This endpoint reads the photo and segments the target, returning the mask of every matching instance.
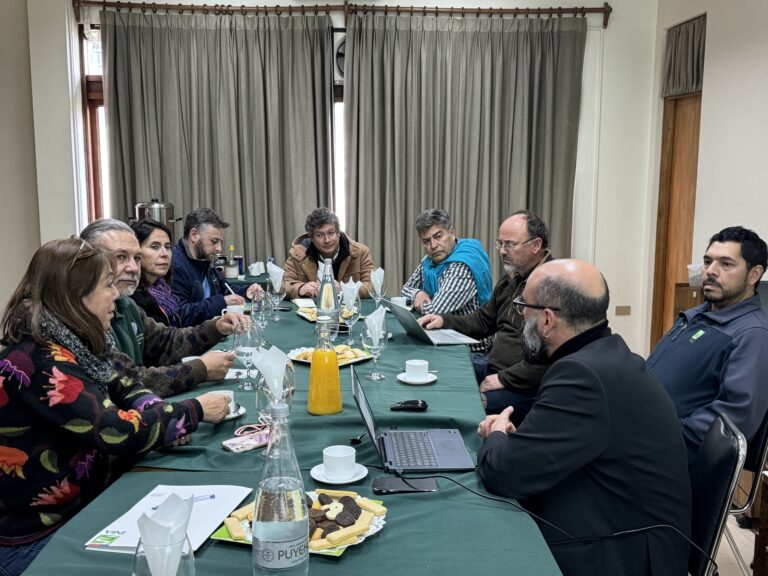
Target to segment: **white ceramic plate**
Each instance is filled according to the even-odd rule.
[[[404,372],[396,375],[397,380],[405,384],[412,385],[425,385],[433,383],[437,380],[437,375],[433,374],[429,374],[426,376],[419,378],[410,377]]]
[[[312,361],[301,358],[297,358],[297,355],[308,350],[312,350],[312,348],[304,347],[290,350],[288,353],[288,357],[293,361],[308,364]],[[372,355],[367,351],[363,351],[365,356],[347,360],[343,360],[338,363],[340,367],[368,360],[372,358]]]
[[[354,472],[353,476],[340,481],[327,478],[325,474],[325,467],[323,463],[319,463],[310,470],[310,476],[317,481],[327,484],[332,484],[341,485],[355,482],[365,477],[368,473],[367,467],[355,462]]]

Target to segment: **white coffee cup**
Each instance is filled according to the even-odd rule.
[[[324,448],[323,453],[323,462],[325,470],[325,475],[329,480],[338,481],[342,481],[354,477],[356,452],[353,447],[344,445],[335,445]]]
[[[265,273],[265,266],[263,262],[253,262],[249,267],[249,272],[251,276],[257,276]]]
[[[222,390],[217,392],[228,397],[229,401],[229,414],[234,414],[236,411],[236,404],[234,398],[234,391],[228,390]]]
[[[232,313],[236,313],[242,315],[244,314],[244,305],[229,305],[224,309],[222,309],[221,314],[223,315],[227,313],[228,312]]]
[[[404,297],[399,296],[395,296],[390,299],[390,300],[392,304],[395,304],[402,307],[407,307],[407,299]]]
[[[429,363],[425,360],[414,359],[412,360],[407,360],[405,364],[407,377],[419,379],[427,377],[429,374]]]

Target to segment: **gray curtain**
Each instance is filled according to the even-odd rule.
[[[685,22],[668,30],[666,37],[666,46],[664,79],[662,97],[678,96],[702,91],[704,59],[706,36],[706,15]]]
[[[565,258],[570,252],[572,204],[586,27],[585,18],[521,19],[494,17],[416,16],[357,14],[348,17],[345,74],[346,190],[351,234],[370,246],[376,262],[386,270],[388,291],[398,290],[423,255],[413,222],[420,211],[431,207],[445,209],[452,215],[460,236],[479,238],[489,251],[497,279],[500,272],[499,258],[492,250],[500,222],[513,211],[527,207],[542,216],[551,228],[553,255]]]
[[[178,217],[197,207],[211,207],[232,224],[226,235],[225,244],[235,243],[236,251],[252,261],[274,255],[281,264],[294,236],[303,230],[305,215],[319,205],[332,205],[332,25],[328,15],[233,15],[119,12],[102,12],[105,100],[109,139],[110,193],[113,217],[123,218],[133,215],[135,202],[156,198],[173,203]],[[180,223],[175,230],[180,237],[183,228]]]

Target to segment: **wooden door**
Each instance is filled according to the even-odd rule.
[[[691,263],[693,230],[696,189],[701,105],[701,93],[665,100],[662,133],[662,144],[656,241],[653,305],[651,333],[651,350],[674,322],[675,283],[687,282],[687,264]]]

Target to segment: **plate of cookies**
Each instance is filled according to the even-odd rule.
[[[361,362],[372,358],[371,353],[357,348],[352,348],[346,344],[341,344],[334,347],[337,354],[338,362],[340,367],[350,364]],[[302,347],[288,351],[288,357],[294,361],[306,363],[311,363],[312,355],[315,349],[311,347]]]
[[[348,546],[357,545],[384,528],[387,509],[378,501],[363,497],[353,491],[318,489],[306,493],[309,518],[310,553],[331,556],[341,556]],[[253,510],[252,502],[234,511],[212,535],[213,539],[248,545],[252,543],[251,525]]]

